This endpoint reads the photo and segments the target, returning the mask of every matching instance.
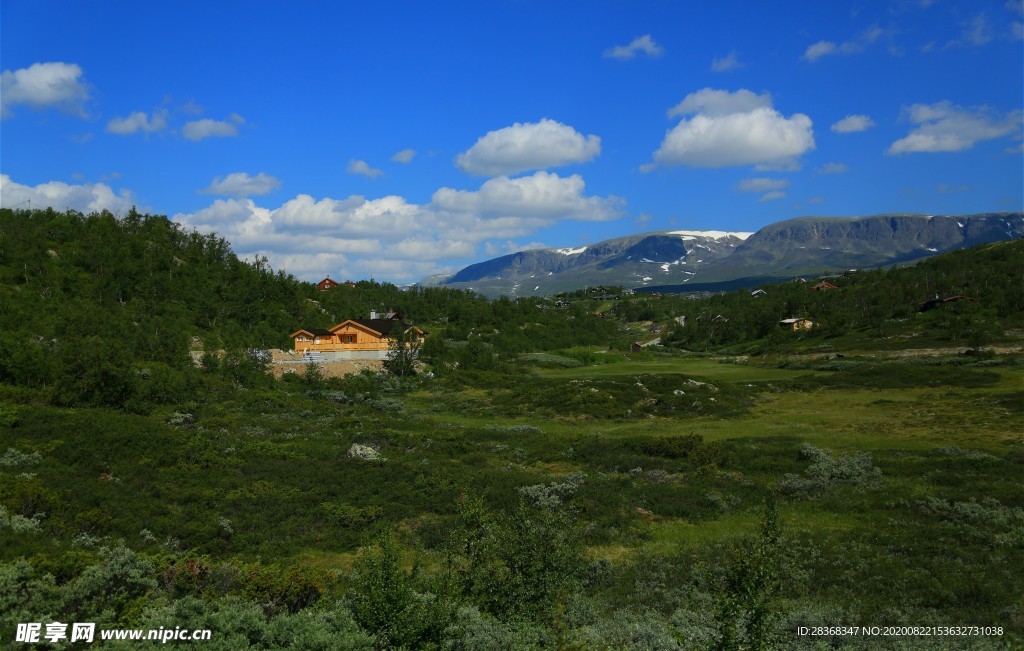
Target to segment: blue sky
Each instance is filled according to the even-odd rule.
[[[882,2],[500,2],[62,2],[6,0],[0,6],[0,175],[0,205],[124,211],[133,206],[227,238],[241,256],[261,255],[300,278],[374,279],[402,283],[524,248],[576,246],[631,233],[670,229],[752,231],[773,222],[804,215],[850,216],[895,212],[938,214],[1021,210],[1024,199],[1022,120],[1024,96],[1024,7],[1021,0],[893,0]]]

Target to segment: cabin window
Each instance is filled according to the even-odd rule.
[[[315,344],[320,344],[321,342],[320,338],[318,337],[316,337],[314,341]]]

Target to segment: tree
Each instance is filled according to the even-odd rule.
[[[389,335],[389,348],[387,357],[384,363],[385,370],[392,375],[398,377],[415,376],[415,365],[418,359],[421,344],[418,338],[411,334],[400,325]]]

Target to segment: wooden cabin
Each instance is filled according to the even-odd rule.
[[[419,328],[396,319],[373,319],[357,320],[349,319],[329,329],[303,328],[291,334],[293,341],[293,348],[296,353],[315,352],[334,352],[341,353],[379,351],[388,351],[390,336],[400,327],[410,339],[422,343],[425,337],[425,332]]]

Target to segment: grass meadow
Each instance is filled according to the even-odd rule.
[[[102,409],[60,409],[35,403],[30,393],[5,388],[1,487],[7,520],[44,513],[37,526],[0,536],[4,558],[23,556],[54,577],[75,577],[99,557],[101,549],[120,540],[165,570],[190,560],[208,569],[226,563],[248,578],[218,584],[179,577],[171,595],[198,593],[212,599],[239,593],[295,610],[324,597],[348,595],[368,552],[385,536],[397,546],[398,571],[436,579],[446,574],[467,528],[466,500],[476,500],[493,523],[529,507],[561,517],[578,557],[569,591],[551,597],[552,611],[503,613],[480,592],[468,591],[482,611],[511,627],[542,622],[544,647],[572,643],[589,648],[663,648],[711,648],[725,639],[729,610],[723,599],[765,529],[766,503],[778,511],[770,573],[753,583],[740,629],[769,602],[779,647],[855,646],[864,640],[795,638],[797,626],[860,625],[1000,626],[1003,637],[958,639],[979,649],[1019,644],[1024,632],[1024,365],[1020,356],[968,357],[734,358],[579,351],[523,358],[513,370],[399,381],[365,375],[312,387],[284,380],[273,388],[226,392],[181,411],[138,416]],[[354,443],[371,447],[382,457],[374,462],[349,456]],[[313,598],[279,590],[274,581],[311,586]],[[932,649],[925,637],[876,642]]]

